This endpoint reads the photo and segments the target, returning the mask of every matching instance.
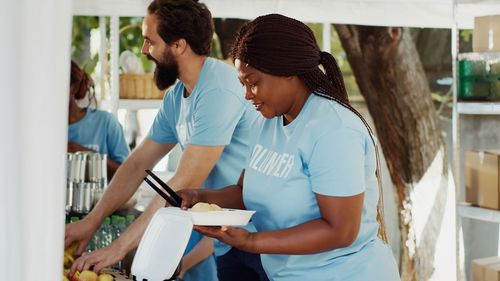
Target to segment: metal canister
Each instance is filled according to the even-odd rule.
[[[85,182],[80,182],[73,186],[73,200],[72,211],[79,213],[89,213],[93,206],[94,197],[95,183],[89,182],[83,183]]]
[[[66,200],[65,209],[68,214],[71,210],[73,205],[73,187],[74,183],[68,180],[67,182],[66,191]]]
[[[93,153],[87,155],[87,171],[85,181],[92,182],[101,182],[102,180],[106,180],[107,182],[107,158],[105,154]]]
[[[70,161],[69,168],[68,181],[77,182],[82,182],[85,180],[86,162],[87,154],[85,153],[78,152],[73,154],[72,159],[67,161]]]
[[[66,178],[69,180],[71,172],[72,163],[74,160],[74,154],[69,152],[68,151],[66,160],[67,160],[66,164],[66,168],[67,172]]]

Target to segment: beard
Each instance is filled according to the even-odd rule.
[[[177,61],[167,54],[163,57],[163,61],[161,62],[155,59],[149,55],[147,55],[148,59],[156,63],[156,67],[154,73],[154,81],[159,90],[165,90],[169,87],[173,85],[176,81],[179,75],[179,70],[178,66]]]

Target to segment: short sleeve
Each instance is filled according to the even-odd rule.
[[[244,101],[236,96],[236,94],[226,90],[218,89],[202,94],[197,102],[194,115],[192,135],[188,143],[194,145],[201,145],[212,146],[227,145],[231,142],[232,136],[244,112]]]
[[[163,144],[170,144],[177,143],[178,141],[174,128],[172,124],[175,124],[174,117],[173,117],[175,112],[172,99],[174,95],[173,91],[171,91],[165,95],[162,106],[159,110],[148,133],[148,137],[152,140],[158,143]]]
[[[130,150],[124,136],[124,133],[121,125],[115,117],[112,115],[109,123],[108,128],[107,146],[109,150],[109,154],[110,159],[119,163],[123,163],[130,153]]]
[[[328,132],[321,136],[314,145],[308,167],[311,179],[312,189],[315,193],[323,195],[345,197],[359,194],[365,192],[365,145],[366,139],[364,134],[358,131],[348,128],[342,128]]]

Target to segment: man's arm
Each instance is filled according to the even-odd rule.
[[[185,273],[208,257],[213,253],[214,246],[212,238],[204,236],[182,259],[181,262],[182,263],[181,268],[181,272],[178,277],[183,277]]]
[[[175,190],[179,190],[183,188],[199,188],[207,178],[210,172],[221,155],[224,148],[223,146],[200,146],[188,145],[181,156],[177,170],[173,177],[167,183]],[[141,238],[151,218],[158,209],[166,205],[166,201],[157,194],[141,216],[115,241],[120,248],[123,255],[138,246]]]
[[[122,235],[109,246],[86,255],[77,260],[72,268],[72,274],[76,270],[88,269],[94,264],[94,271],[98,272],[104,267],[112,265],[121,259],[131,250],[137,247],[144,232],[150,220],[156,211],[165,205],[165,200],[159,196],[155,197],[140,217],[131,224]],[[199,188],[206,179],[220,157],[224,149],[224,146],[205,146],[187,145],[182,155],[176,172],[172,178],[168,181],[169,186],[177,190],[184,188]],[[141,171],[128,171],[132,173],[140,173],[137,185],[141,182],[144,174],[144,167],[135,167]],[[98,210],[99,217],[104,218],[104,210],[111,210],[111,207],[103,207]],[[120,168],[114,178],[121,179],[120,173]],[[115,186],[122,184],[131,184],[124,182],[115,182]],[[111,206],[117,208],[119,204]],[[119,197],[124,197],[121,193]]]
[[[168,153],[176,144],[159,144],[147,138],[134,150],[134,151],[127,160],[123,163],[114,176],[102,198],[93,209],[91,213],[87,216],[91,219],[95,219],[100,223],[107,216],[116,210],[131,198],[142,182],[145,175],[145,170],[150,169]]]
[[[79,246],[75,254],[78,255],[82,253],[92,236],[100,225],[103,219],[125,203],[135,192],[142,181],[145,174],[144,170],[149,169],[175,146],[172,144],[159,144],[147,138],[146,138],[120,167],[114,176],[102,198],[88,215],[82,220],[76,223],[67,225],[65,235],[65,249],[73,242],[78,242]]]

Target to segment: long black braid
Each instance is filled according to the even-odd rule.
[[[265,73],[276,76],[298,76],[305,84],[309,91],[316,95],[336,102],[348,109],[358,116],[364,124],[375,147],[377,159],[377,178],[379,182],[380,199],[377,210],[377,219],[380,224],[379,235],[383,240],[387,241],[383,219],[383,204],[379,166],[378,147],[372,130],[367,122],[358,111],[350,105],[342,74],[336,60],[330,53],[321,51],[310,28],[300,21],[278,14],[270,14],[261,16],[243,26],[237,34],[231,54],[233,61],[239,59],[256,69]],[[324,67],[324,73],[319,67],[320,63]]]
[[[272,14],[259,17],[243,26],[238,33],[231,53],[233,60],[239,59],[261,71],[276,76],[298,76],[312,93],[325,98],[333,100],[355,113],[363,122],[367,128],[374,143],[373,132],[366,121],[359,112],[350,105],[342,74],[335,59],[330,53],[320,51],[313,33],[309,27],[300,21],[278,14]],[[325,73],[319,67],[320,63],[324,67]]]

